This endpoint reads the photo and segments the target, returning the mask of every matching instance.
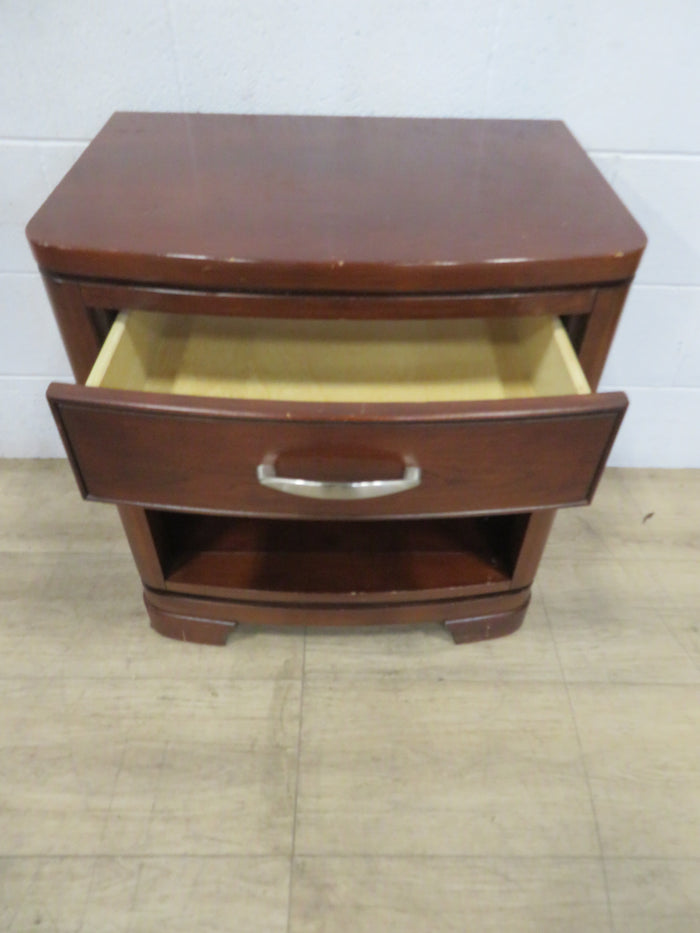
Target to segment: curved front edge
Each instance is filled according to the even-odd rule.
[[[530,597],[529,587],[517,591],[469,598],[397,603],[340,603],[326,604],[312,603],[292,605],[251,600],[247,601],[223,600],[163,592],[145,587],[144,599],[153,628],[165,636],[188,642],[223,645],[238,623],[271,626],[295,626],[306,628],[335,626],[416,625],[443,624],[458,644],[503,636],[516,630],[522,623]]]
[[[156,606],[149,598],[149,591],[144,589],[144,601],[152,628],[161,635],[177,640],[199,644],[204,644],[221,646],[226,644],[228,636],[238,625],[234,622],[220,622],[188,615],[182,615]]]

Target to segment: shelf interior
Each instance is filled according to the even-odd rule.
[[[159,512],[162,563],[168,587],[217,592],[248,590],[273,594],[314,594],[347,595],[409,593],[448,588],[479,589],[502,586],[510,580],[523,530],[523,515],[474,518],[347,522],[251,519],[194,514]]]

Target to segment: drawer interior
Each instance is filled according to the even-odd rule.
[[[591,391],[559,318],[545,317],[403,321],[291,320],[168,314],[158,312],[122,311],[116,319],[87,382],[88,386],[200,396],[291,401],[346,402],[420,402],[478,400],[584,394]]]

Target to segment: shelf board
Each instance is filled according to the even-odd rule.
[[[165,538],[169,551],[165,559],[166,583],[168,590],[243,598],[246,591],[257,598],[264,594],[272,601],[300,599],[323,602],[344,599],[388,602],[404,598],[448,598],[459,593],[476,593],[507,589],[510,583],[509,536],[503,534],[503,526],[511,521],[508,517],[493,519],[475,518],[377,522],[278,521],[164,513]]]

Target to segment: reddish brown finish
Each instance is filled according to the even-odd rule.
[[[67,351],[72,370],[78,382],[83,382],[87,379],[97,357],[102,341],[93,316],[83,302],[78,284],[70,281],[59,281],[44,273],[43,280],[64,345]]]
[[[439,622],[448,627],[455,626],[456,632],[453,636],[456,642],[465,637],[467,622],[473,619],[483,631],[490,625],[488,637],[494,637],[515,630],[521,622],[530,599],[530,588],[487,597],[405,602],[399,605],[380,602],[351,604],[346,601],[322,603],[300,602],[293,606],[261,600],[242,601],[195,598],[153,590],[145,587],[144,598],[153,625],[154,611],[159,615],[157,630],[181,640],[195,641],[196,627],[186,622],[213,622],[223,626],[241,624],[277,626],[335,627],[353,625],[425,625]]]
[[[156,606],[150,601],[146,592],[144,592],[144,601],[149,617],[152,628],[160,634],[180,641],[219,646],[225,645],[229,635],[236,629],[237,623],[225,623],[188,616],[179,615],[173,612],[168,612]]]
[[[289,603],[325,603],[342,599],[351,603],[391,602],[452,598],[499,592],[510,585],[511,563],[506,545],[515,517],[385,522],[359,521],[348,523],[227,518],[197,514],[167,513],[164,525],[169,545],[163,590],[241,600],[252,599]]]
[[[449,620],[444,623],[445,628],[450,632],[456,644],[463,644],[502,637],[511,634],[520,628],[524,619],[530,599],[529,589],[525,599],[522,594],[518,594],[520,603],[513,608],[498,610],[492,605],[487,610],[488,614],[480,616],[476,613],[473,617],[457,620]],[[472,611],[477,607],[471,606]]]
[[[590,386],[593,390],[597,388],[629,289],[629,283],[617,287],[601,290],[596,298],[592,312],[586,319],[586,324],[579,350],[579,359]]]
[[[131,549],[133,557],[143,582],[152,587],[164,587],[164,578],[160,555],[164,552],[166,544],[162,533],[160,515],[134,506],[122,505],[117,508]]]
[[[398,318],[549,314],[562,316],[592,388],[596,387],[631,278],[645,243],[644,235],[561,123],[531,122],[116,114],[27,227],[77,380],[86,380],[115,311],[126,306],[180,313],[315,318]],[[315,625],[444,623],[458,643],[509,633],[521,624],[556,505],[591,498],[625,404],[624,395],[424,407],[283,405],[154,396],[61,386],[52,388],[56,413],[83,492],[119,500],[219,508],[211,517],[121,504],[120,513],[144,585],[147,610],[156,631],[183,640],[222,645],[237,623]],[[341,513],[342,505],[290,499],[285,512],[284,495],[259,488],[250,469],[273,448],[285,473],[332,479],[366,479],[399,475],[403,457],[416,454],[426,472],[422,489]],[[337,523],[340,544],[315,552],[311,518],[330,514],[355,520]],[[524,508],[522,514],[427,520],[425,514]],[[323,588],[293,568],[323,555]],[[255,517],[241,520],[221,514],[233,509]],[[300,523],[260,516],[295,515]]]
[[[56,273],[154,284],[223,289],[364,292],[426,292],[534,288],[625,280],[632,276],[646,241],[643,233],[562,123],[543,121],[357,119],[352,118],[116,113],[27,227],[27,232],[39,265]]]
[[[469,317],[586,315],[591,311],[598,292],[595,288],[507,293],[404,295],[332,295],[283,293],[273,294],[249,292],[206,292],[89,282],[80,287],[81,296],[86,306],[98,308],[122,307],[178,313],[256,317],[323,319],[345,318],[366,319],[465,318]]]
[[[530,585],[534,579],[536,571],[540,561],[556,514],[556,510],[540,510],[520,518],[526,523],[522,531],[522,536],[514,540],[516,551],[513,576],[513,587],[518,587]]]
[[[99,500],[167,508],[274,517],[335,518],[396,517],[524,511],[590,502],[604,460],[626,406],[625,395],[582,396],[443,405],[422,416],[421,406],[282,405],[278,403],[250,403],[247,412],[238,401],[201,399],[51,384],[48,394],[84,497]],[[282,464],[279,472],[313,480],[357,480],[386,477],[387,460],[393,477],[401,476],[404,462],[413,461],[424,471],[420,486],[397,495],[352,502],[302,499],[260,486],[255,468],[271,455]],[[347,464],[346,449],[364,453],[367,465],[361,474]],[[283,464],[287,454],[296,454],[294,470]]]
[[[103,309],[91,309],[84,303],[79,285],[71,281],[59,280],[45,273],[43,280],[77,382],[84,382],[93,366],[106,332]],[[119,514],[135,560],[143,581],[153,586],[162,585],[163,579],[154,532],[155,520],[147,521],[143,510],[129,506],[119,506]]]

